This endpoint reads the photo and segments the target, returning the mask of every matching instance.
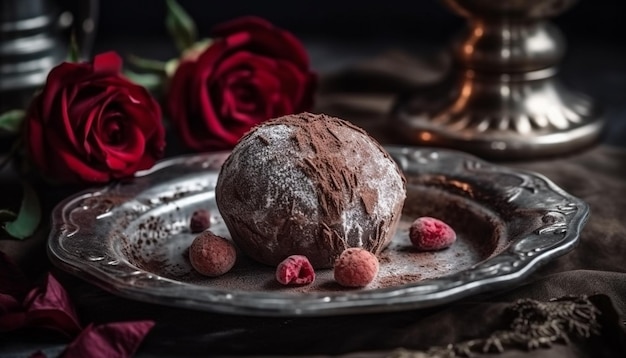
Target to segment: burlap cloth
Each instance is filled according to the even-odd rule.
[[[273,357],[281,355],[292,356],[399,357],[453,356],[472,343],[494,343],[488,339],[508,330],[510,307],[520,299],[533,299],[535,304],[547,304],[547,312],[555,312],[548,300],[574,295],[573,300],[583,300],[582,308],[595,307],[596,316],[577,313],[581,326],[566,320],[570,330],[597,328],[597,334],[591,333],[589,338],[577,338],[576,334],[565,335],[551,344],[547,341],[530,342],[527,335],[519,344],[504,345],[501,353],[484,353],[488,357],[626,357],[626,335],[624,329],[626,308],[626,151],[613,147],[598,145],[579,152],[554,158],[503,164],[535,171],[543,174],[570,193],[590,203],[591,216],[582,233],[579,246],[569,253],[542,266],[526,283],[508,290],[471,297],[455,303],[429,309],[391,313],[311,318],[270,318],[231,316],[158,306],[122,299],[102,291],[72,276],[59,272],[62,283],[67,287],[78,309],[79,316],[86,322],[105,322],[153,318],[157,323],[138,352],[139,357],[164,356],[216,356],[249,355]],[[400,53],[390,53],[346,71],[323,77],[316,111],[336,115],[355,122],[369,131],[383,143],[396,143],[388,133],[385,118],[396,93],[437,80],[445,68],[445,61],[418,61]],[[4,243],[1,247],[23,262],[29,257],[42,257],[43,239],[22,245],[31,249],[27,255],[20,245]],[[556,323],[548,320],[549,332],[557,332]],[[416,353],[430,349],[432,354]]]

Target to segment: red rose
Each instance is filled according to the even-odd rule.
[[[311,110],[316,78],[309,68],[309,60],[303,45],[290,33],[256,17],[244,17],[216,26],[212,32],[213,41],[203,52],[184,55],[170,83],[167,99],[169,114],[185,145],[196,151],[208,151],[232,148],[244,133],[257,124],[271,118]]]
[[[159,105],[145,89],[122,77],[121,72],[122,62],[117,54],[111,52],[95,56],[93,63],[63,63],[53,69],[49,74],[43,91],[33,100],[26,118],[26,142],[29,156],[44,176],[62,182],[104,182],[133,175],[136,171],[149,168],[163,155],[165,141]]]

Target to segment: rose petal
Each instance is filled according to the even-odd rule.
[[[96,55],[93,60],[93,68],[95,73],[102,75],[113,75],[121,73],[122,63],[122,58],[116,53],[112,51]]]
[[[31,290],[25,299],[23,304],[26,309],[26,324],[30,326],[35,326],[48,328],[56,330],[69,336],[73,336],[81,330],[81,326],[73,306],[65,290],[52,274],[48,274],[45,281],[44,286],[35,288]]]
[[[241,123],[245,125],[237,127],[237,133],[242,134],[248,130],[253,125],[269,119],[291,113],[282,111],[276,112],[275,107],[276,102],[291,102],[292,98],[283,89],[284,84],[287,80],[282,78],[280,66],[276,61],[259,56],[254,56],[252,60],[246,60],[244,56],[237,60],[233,55],[234,60],[251,61],[255,64],[253,68],[253,73],[247,81],[247,85],[254,88],[258,97],[255,101],[259,104],[254,112],[246,112],[246,106],[241,106],[241,101],[237,98],[233,110],[227,118],[232,118],[240,121],[247,117],[252,117],[253,123]]]
[[[210,96],[209,89],[205,87],[201,89],[202,108],[202,112],[207,125],[213,135],[220,137],[225,143],[232,144],[236,143],[239,139],[239,135],[231,133],[225,129],[221,120],[219,116],[215,113],[215,109],[212,101]]]
[[[249,83],[245,85],[252,88],[246,89],[241,86],[234,84],[228,88],[224,89],[222,100],[221,113],[225,119],[230,118],[240,125],[249,126],[253,126],[258,122],[258,118],[262,118],[265,116],[262,110],[266,107],[264,103],[260,103],[259,97],[258,90]],[[244,96],[238,92],[253,92],[256,99],[252,100],[247,98],[243,99],[240,97]],[[244,95],[247,97],[251,95]]]
[[[165,144],[165,131],[161,122],[161,115],[159,106],[146,89],[136,85],[121,76],[121,59],[114,51],[96,55],[92,63],[64,63],[54,68],[50,73],[42,94],[34,99],[28,113],[25,132],[28,151],[33,163],[43,175],[62,182],[72,182],[83,181],[97,183],[109,181],[113,177],[133,174],[127,170],[139,163],[144,166],[151,162],[143,158],[147,148],[139,148],[140,145],[150,146],[150,155],[162,155]],[[130,124],[119,127],[124,128],[131,126],[142,129],[139,136],[132,129],[129,143],[115,143],[113,156],[110,152],[111,142],[105,137],[95,141],[93,136],[112,134],[105,130],[98,132],[94,128],[103,127],[102,120],[117,114],[123,115],[131,113],[140,115],[124,118]],[[127,106],[144,107],[144,110],[128,109]],[[125,149],[130,152],[122,153]],[[111,171],[117,174],[112,176]]]
[[[90,80],[89,82],[85,81],[78,82],[63,89],[68,93],[67,98],[62,99],[68,108],[69,122],[73,125],[78,125],[83,121],[82,116],[83,112],[90,109],[95,105],[102,102],[107,97],[106,86],[103,87],[96,84],[99,82],[96,80]]]
[[[52,160],[57,164],[51,171],[55,177],[68,181],[76,181],[71,178],[79,178],[84,181],[95,182],[106,182],[112,177],[116,178],[129,176],[135,172],[128,168],[136,168],[135,162],[139,162],[146,149],[144,135],[137,133],[135,128],[126,131],[132,134],[125,136],[123,145],[112,146],[102,140],[106,140],[103,130],[99,129],[106,120],[107,113],[103,109],[108,106],[110,110],[125,109],[131,113],[127,120],[131,127],[136,122],[135,118],[148,117],[152,122],[152,126],[146,135],[154,138],[155,144],[150,144],[150,153],[155,155],[152,161],[141,160],[142,169],[147,169],[146,163],[152,163],[162,156],[165,144],[163,127],[160,121],[160,111],[156,109],[156,115],[147,112],[143,103],[131,103],[129,96],[123,90],[102,99],[106,102],[99,105],[103,106],[92,109],[99,112],[87,114],[86,126],[92,126],[89,122],[98,120],[96,126],[86,133],[88,137],[84,139],[80,158],[75,151],[65,147],[64,139],[50,132],[47,139],[50,145],[56,149]],[[119,155],[126,156],[121,162],[115,158]],[[148,103],[157,108],[152,99]],[[118,114],[124,118],[123,113]],[[90,154],[95,156],[89,158]],[[123,153],[126,149],[127,153]]]
[[[120,98],[118,102],[123,110],[123,113],[126,118],[133,119],[129,121],[138,128],[146,138],[157,137],[164,137],[164,130],[162,126],[154,124],[161,122],[161,113],[158,105],[156,102],[144,103],[130,103],[130,97],[122,99]]]
[[[100,99],[101,103],[92,103],[92,110],[83,109],[83,113],[88,113],[82,124],[82,131],[85,137],[83,146],[83,150],[87,155],[94,154],[96,161],[107,167],[112,177],[117,178],[129,176],[136,172],[131,169],[136,167],[135,163],[139,161],[145,151],[145,137],[153,138],[160,143],[150,148],[155,160],[162,156],[165,144],[164,137],[164,129],[161,123],[161,116],[158,104],[146,90],[122,78],[111,78],[101,85],[106,87]],[[109,134],[106,129],[113,117],[119,119],[121,134],[120,143],[113,143],[108,139]],[[116,87],[111,84],[120,85]]]
[[[209,86],[201,88],[200,94],[201,104],[201,112],[203,115],[204,120],[212,135],[215,135],[221,138],[226,143],[236,143],[239,138],[236,134],[231,133],[226,130],[223,125],[220,116],[215,112],[215,108],[209,90]]]
[[[81,160],[71,153],[63,149],[57,150],[58,161],[55,176],[60,179],[70,182],[76,181],[76,179],[80,179],[86,182],[99,183],[103,183],[110,180],[110,176],[108,172],[95,168],[92,164],[91,166]]]
[[[122,113],[110,108],[105,108],[107,104],[101,107],[95,108],[88,114],[89,130],[84,133],[85,136],[83,146],[83,151],[85,155],[85,160],[93,161],[97,163],[101,163],[104,167],[107,155],[107,148],[110,143],[109,133],[104,129],[107,125],[106,122],[122,117]]]
[[[271,97],[280,92],[280,85],[276,73],[279,69],[275,60],[254,54],[247,51],[240,51],[227,58],[219,64],[216,72],[220,77],[222,97],[220,99],[226,107],[221,108],[223,120],[222,126],[230,132],[230,128],[228,121],[232,116],[249,123],[245,123],[248,130],[252,125],[271,118],[272,114],[268,112],[267,108],[272,108],[271,103]],[[254,101],[261,105],[256,110],[251,120],[245,120],[252,112],[246,112],[239,104],[240,100],[232,92],[233,85],[241,87],[244,83],[255,89],[257,97]],[[250,75],[244,76],[241,75],[242,71],[248,71]],[[224,137],[218,130],[214,132],[219,136]],[[235,133],[238,141],[241,133]],[[225,113],[228,109],[232,110],[232,113]]]
[[[277,27],[265,20],[261,18],[253,16],[243,16],[227,22],[216,25],[211,31],[212,37],[220,37],[227,38],[236,34],[245,33],[250,34],[245,43],[239,43],[243,39],[240,37],[235,40],[240,46],[250,46],[247,48],[254,48],[254,52],[265,55],[272,58],[283,58],[292,62],[304,70],[308,70],[310,64],[306,51],[301,43],[294,35],[287,31]]]
[[[243,47],[247,45],[251,42],[252,38],[251,34],[247,32],[239,32],[230,35],[224,39],[226,41],[227,45],[228,48],[233,49]]]
[[[212,79],[216,67],[223,59],[226,53],[232,50],[228,46],[227,42],[223,40],[215,40],[198,58],[196,62],[193,66],[193,74],[190,76],[192,88],[196,89],[206,87],[208,81]]]
[[[91,324],[84,329],[81,333],[66,349],[60,356],[64,358],[102,357],[117,358],[130,357],[136,352],[147,333],[151,330],[154,325],[154,321],[136,321],[134,322],[112,323],[95,326]]]
[[[213,68],[226,49],[225,41],[216,41],[201,54],[196,62],[187,61],[180,64],[171,81],[168,93],[168,111],[173,122],[176,127],[183,142],[192,149],[199,151],[206,150],[208,143],[206,143],[208,133],[207,129],[219,124],[219,119],[211,108],[208,113],[204,111],[204,105],[212,106],[209,95],[206,90]]]
[[[219,80],[215,92],[220,96],[212,98],[204,103],[203,111],[215,110],[214,105],[220,103],[221,116],[218,121],[208,126],[210,130],[210,136],[218,138],[222,143],[221,147],[233,147],[242,135],[249,130],[252,126],[270,118],[288,113],[276,113],[272,110],[278,107],[273,103],[282,100],[281,85],[278,74],[279,70],[278,63],[273,59],[257,55],[247,51],[238,51],[222,61],[215,71],[215,75]],[[245,84],[254,88],[258,97],[256,101],[259,105],[255,113],[247,112],[239,104],[239,99],[227,88],[230,82],[242,79],[240,73],[246,70],[250,71],[249,79],[244,80]],[[201,92],[208,90],[204,87]],[[239,86],[244,85],[239,82]],[[232,75],[235,79],[231,80]]]
[[[260,89],[254,83],[252,78],[253,72],[248,69],[242,69],[237,71],[233,71],[222,79],[220,85],[223,92],[222,96],[221,115],[226,119],[231,117],[245,125],[251,126],[258,122],[259,112],[263,112],[264,104],[262,100],[263,96],[259,93]]]
[[[19,302],[16,297],[10,295],[0,294],[0,300],[3,311],[0,317],[0,331],[8,331],[17,329],[28,326],[33,327],[41,327],[56,330],[68,336],[72,336],[76,334],[80,331],[80,324],[67,294],[63,288],[51,274],[48,274],[42,286],[33,288],[26,296],[23,302]]]
[[[89,76],[91,72],[91,65],[84,63],[62,63],[51,70],[48,75],[46,83],[43,90],[38,97],[41,97],[41,107],[44,113],[47,113],[53,109],[56,103],[58,103],[58,95],[62,89],[68,87],[68,84],[75,83],[77,78],[79,79]],[[46,116],[41,119],[46,122],[51,117]]]
[[[108,166],[113,172],[121,172],[116,176],[125,176],[133,173],[128,173],[124,170],[142,157],[145,146],[145,139],[139,128],[132,126],[125,131],[127,131],[125,144],[124,146],[116,147],[110,146],[106,152],[106,157],[105,159]]]
[[[168,111],[184,143],[193,150],[216,150],[231,147],[255,124],[273,117],[291,113],[297,109],[310,109],[313,99],[313,77],[309,70],[309,59],[304,47],[292,34],[262,19],[254,17],[244,17],[216,26],[213,32],[214,42],[194,61],[182,61],[172,79],[167,97]]]
[[[39,168],[44,176],[57,180],[74,182],[79,179],[73,168],[80,169],[83,165],[75,166],[75,162],[71,167],[63,157],[65,155],[74,157],[76,161],[83,162],[83,160],[78,158],[79,152],[71,148],[67,147],[67,142],[63,133],[52,131],[47,128],[46,135],[43,139],[42,147],[44,151],[39,159],[44,163]]]
[[[94,122],[99,122],[99,119],[104,111],[107,104],[106,103],[101,106],[95,107],[83,114],[86,118],[83,119],[83,125],[84,127],[82,135],[83,135],[80,151],[84,155],[85,160],[94,159],[99,162],[102,162],[106,156],[100,147],[91,145],[90,138],[99,134],[93,129]]]
[[[64,131],[67,135],[68,141],[72,144],[74,148],[78,149],[79,145],[74,132],[74,126],[71,119],[74,118],[69,114],[68,107],[68,97],[67,90],[63,90],[61,96],[61,113],[58,114],[61,119],[63,126]]]
[[[253,117],[254,123],[251,125],[256,124],[274,117],[282,115],[284,113],[276,113],[272,110],[274,102],[282,96],[281,91],[281,85],[278,78],[272,73],[264,69],[257,69],[254,76],[249,83],[249,85],[255,88],[258,96],[257,101],[260,104],[254,113],[249,113],[255,117]],[[246,115],[245,109],[240,106],[238,102],[231,114],[232,118],[240,118]]]
[[[82,144],[84,147],[83,149],[87,150],[87,154],[91,153],[91,150],[88,139],[92,133],[93,127],[98,125],[98,123],[93,123],[99,121],[103,114],[109,107],[116,97],[116,92],[123,89],[117,89],[113,87],[106,87],[103,94],[97,97],[97,103],[95,100],[96,98],[87,105],[83,104],[83,108],[75,115],[81,119],[77,126],[77,130],[81,135]]]
[[[158,136],[158,132],[163,132],[164,137],[164,130],[163,126],[155,126],[155,122],[161,122],[162,118],[161,108],[159,104],[144,87],[136,86],[127,86],[129,100],[133,102],[133,108],[141,108],[143,114],[140,116],[134,116],[134,121],[141,129],[145,133],[146,137],[150,137],[153,135]]]

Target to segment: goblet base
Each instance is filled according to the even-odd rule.
[[[566,88],[555,75],[556,69],[549,68],[543,70],[512,75],[508,74],[481,74],[468,70],[455,78],[449,78],[436,85],[415,92],[400,98],[393,108],[390,119],[392,130],[409,144],[447,147],[466,151],[486,158],[503,159],[521,159],[562,154],[579,149],[594,143],[599,137],[603,127],[602,112],[589,97]]]

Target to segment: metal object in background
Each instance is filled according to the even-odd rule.
[[[577,0],[443,0],[453,11],[467,18],[468,26],[453,43],[453,56],[457,65],[448,78],[435,86],[418,91],[398,100],[391,115],[392,127],[409,142],[413,144],[444,146],[464,150],[485,157],[497,159],[520,159],[565,153],[593,143],[599,137],[603,122],[601,110],[588,96],[567,89],[557,78],[557,66],[565,54],[565,42],[560,31],[547,20],[571,7]]]
[[[71,32],[75,34],[83,58],[89,57],[93,44],[97,24],[98,0],[83,1],[79,0],[1,0],[0,8],[0,112],[11,109],[22,108],[28,104],[33,94],[45,81],[48,73],[52,68],[65,60],[68,52],[68,46]]]

